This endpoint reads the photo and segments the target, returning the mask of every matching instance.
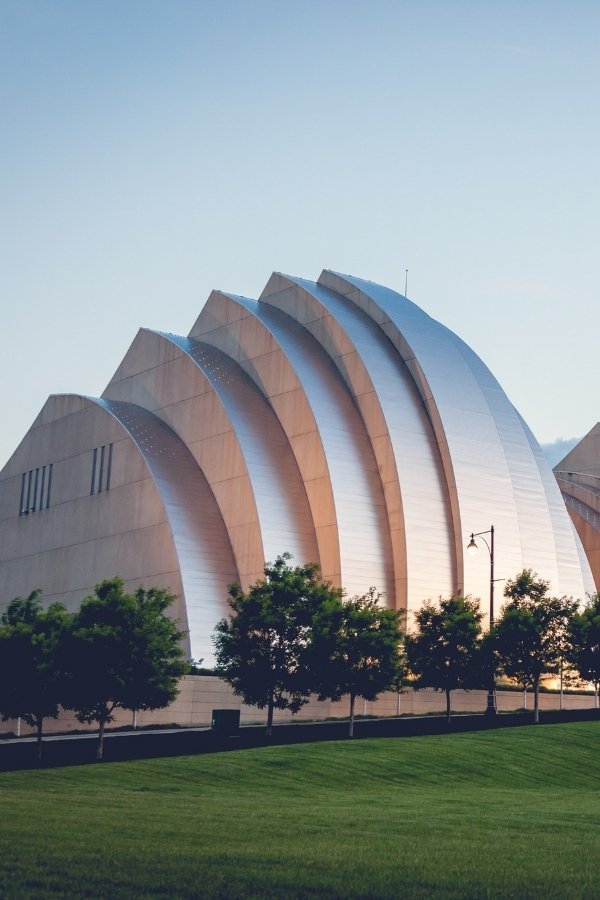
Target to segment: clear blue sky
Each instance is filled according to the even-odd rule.
[[[315,279],[324,266],[402,288],[407,267],[409,297],[465,339],[487,363],[541,442],[585,434],[600,417],[598,365],[600,74],[600,3],[591,0],[488,2],[417,0],[276,0],[117,0],[0,0],[0,285],[2,308],[0,339],[0,467],[13,452],[50,392],[100,394],[141,325],[186,334],[213,286],[256,297],[274,269]]]

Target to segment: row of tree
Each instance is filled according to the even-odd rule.
[[[217,665],[216,673],[231,685],[235,694],[242,697],[245,703],[267,709],[267,733],[271,734],[274,709],[289,709],[295,713],[315,694],[321,699],[339,700],[344,695],[350,695],[350,736],[353,732],[355,700],[359,696],[371,701],[403,671],[401,651],[401,630],[398,613],[378,605],[379,597],[373,589],[368,594],[343,601],[343,591],[321,579],[317,565],[312,563],[294,567],[287,565],[292,556],[284,554],[265,567],[265,577],[244,593],[237,584],[229,587],[231,615],[216,625],[214,640]]]
[[[534,721],[539,721],[539,690],[543,679],[569,670],[583,681],[593,683],[597,701],[600,684],[600,594],[594,595],[580,612],[576,600],[549,596],[549,584],[527,569],[505,584],[506,601],[498,621],[484,635],[479,602],[462,596],[426,603],[415,615],[415,628],[409,635],[402,632],[399,614],[381,606],[375,589],[363,596],[344,600],[343,591],[320,579],[317,565],[289,566],[290,554],[284,554],[265,567],[265,577],[244,593],[238,585],[230,586],[231,615],[217,624],[214,637],[217,672],[247,704],[267,709],[267,732],[271,732],[274,709],[289,709],[296,713],[312,696],[335,701],[348,694],[350,698],[350,737],[353,733],[355,699],[375,700],[383,690],[400,690],[409,681],[415,689],[431,688],[445,692],[448,718],[451,710],[451,692],[456,689],[492,688],[499,674],[534,692]]]
[[[73,710],[80,723],[98,723],[99,732],[97,758],[102,759],[105,725],[113,720],[116,709],[138,710],[163,708],[175,699],[179,679],[188,669],[181,643],[184,634],[165,612],[175,598],[165,590],[140,588],[133,594],[126,593],[121,578],[111,578],[97,586],[93,595],[84,600],[76,613],[70,613],[62,603],[54,603],[44,609],[39,589],[25,598],[15,598],[0,618],[0,713],[4,720],[21,718],[37,731],[38,757],[41,761],[44,718],[58,716],[60,707]]]
[[[401,691],[404,685],[445,691],[449,718],[452,690],[491,687],[499,673],[534,692],[535,722],[538,718],[541,679],[568,670],[595,686],[597,702],[600,685],[600,594],[595,594],[581,612],[573,599],[549,597],[549,584],[527,569],[505,585],[507,601],[495,626],[484,635],[479,602],[460,596],[425,604],[416,614],[413,632],[404,635],[399,613],[385,608],[374,588],[362,596],[345,599],[342,590],[321,579],[317,565],[291,566],[289,553],[265,566],[264,577],[244,593],[238,584],[229,587],[231,614],[217,624],[214,635],[216,671],[247,704],[267,709],[267,732],[271,733],[275,708],[298,712],[313,694],[321,700],[350,697],[349,735],[353,734],[356,698],[374,701],[383,690]],[[179,678],[191,670],[182,650],[183,633],[167,612],[175,597],[156,587],[128,594],[120,577],[104,580],[73,614],[58,602],[44,608],[40,591],[12,601],[0,619],[0,714],[5,720],[20,718],[37,730],[39,759],[41,755],[44,718],[57,716],[60,707],[73,710],[79,721],[99,725],[98,758],[102,759],[104,731],[117,709],[139,710],[163,708],[175,699]]]

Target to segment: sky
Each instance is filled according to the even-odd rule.
[[[257,298],[273,270],[314,279],[327,267],[403,290],[408,269],[408,297],[462,337],[486,363],[542,444],[585,435],[599,419],[597,346],[599,285],[600,5],[596,0],[480,0],[301,0],[85,0],[0,0],[0,468],[7,461],[51,393],[101,394],[140,326],[187,334],[213,287]]]

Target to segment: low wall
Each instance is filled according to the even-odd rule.
[[[138,729],[149,725],[208,726],[211,722],[213,709],[240,709],[241,724],[261,724],[266,722],[266,711],[244,705],[233,693],[228,684],[214,676],[187,676],[182,680],[179,695],[175,702],[165,709],[138,712],[134,724],[132,712],[118,710],[111,728],[137,725]],[[402,714],[421,715],[445,712],[445,694],[428,689],[416,692],[408,687],[399,696],[394,692],[382,694],[376,702],[356,701],[355,714],[384,717]],[[275,723],[336,718],[346,718],[349,714],[349,697],[338,702],[310,700],[295,717],[287,711],[275,711]],[[454,712],[477,713],[486,710],[486,691],[457,691],[452,692],[452,708]],[[533,708],[533,696],[530,691],[497,691],[497,706],[499,713]],[[81,725],[71,712],[63,711],[56,720],[49,719],[44,722],[44,734],[86,730],[96,730],[96,726]],[[593,694],[571,694],[563,693],[562,709],[593,709],[596,703]],[[557,710],[562,707],[559,693],[540,693],[540,710]],[[12,733],[24,735],[31,734],[32,730],[22,722],[10,721],[0,723],[0,734]]]

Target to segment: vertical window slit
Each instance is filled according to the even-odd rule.
[[[92,471],[91,478],[91,484],[90,493],[92,496],[95,492],[96,467],[97,463],[97,447],[93,451]]]
[[[106,490],[109,491],[111,486],[112,461],[113,453],[113,443],[109,443],[108,454],[107,473],[106,482]]]
[[[43,466],[41,470],[40,488],[39,495],[39,508],[40,510],[44,508],[44,494],[45,486],[46,466]]]
[[[32,482],[33,470],[29,470],[28,474],[27,485],[27,499],[26,504],[25,515],[29,513],[31,498],[31,492]]]
[[[98,489],[98,493],[102,492],[103,488],[104,459],[105,457],[105,445],[102,445],[100,452],[100,464],[99,468]]]
[[[34,483],[33,494],[32,511],[36,511],[37,507],[38,499],[39,477],[39,468],[35,469]]]
[[[21,516],[25,513],[25,509],[24,505],[25,497],[26,473],[22,474],[21,488],[20,507],[20,511],[19,515]]]

